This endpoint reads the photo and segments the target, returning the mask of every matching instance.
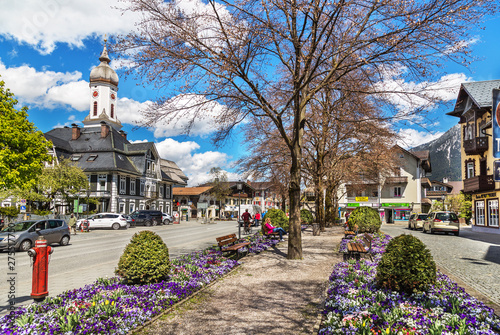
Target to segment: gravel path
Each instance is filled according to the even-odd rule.
[[[303,233],[303,260],[286,260],[287,241],[279,243],[277,247],[257,255],[248,256],[241,260],[242,264],[235,272],[209,288],[193,299],[194,302],[185,304],[174,312],[161,318],[143,330],[140,334],[205,334],[312,334],[319,321],[318,317],[325,299],[328,278],[332,271],[334,264],[341,260],[341,256],[335,251],[343,235],[343,229],[339,227],[329,228],[319,236],[313,236],[309,229]]]

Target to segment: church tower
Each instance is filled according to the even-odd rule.
[[[104,121],[117,130],[119,130],[123,127],[117,117],[117,111],[116,107],[117,101],[118,82],[119,80],[117,74],[109,65],[110,61],[106,46],[106,39],[105,44],[99,59],[101,63],[93,69],[90,74],[90,108],[89,115],[83,120],[83,124],[87,127],[88,126],[100,125],[100,122]]]

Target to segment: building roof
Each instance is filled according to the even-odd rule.
[[[177,187],[173,188],[173,192],[172,190],[173,195],[180,196],[194,196],[199,195],[208,191],[213,187],[210,186],[201,186],[197,187]]]
[[[459,117],[465,112],[467,112],[468,108],[466,108],[467,98],[469,97],[472,101],[476,108],[490,108],[492,105],[492,90],[496,88],[500,88],[500,80],[492,80],[488,81],[483,81],[464,83],[461,84],[454,110],[446,114],[453,116]]]
[[[85,172],[100,172],[117,171],[134,176],[143,176],[146,166],[146,156],[149,151],[153,155],[157,155],[156,148],[153,142],[130,143],[123,134],[112,127],[108,127],[108,132],[106,136],[102,137],[101,133],[106,125],[102,124],[103,125],[80,128],[75,125],[71,128],[66,127],[62,128],[55,128],[44,134],[46,138],[52,142],[55,150],[56,157],[69,158],[74,162]],[[169,174],[163,172],[163,168],[161,167],[161,173],[158,177],[165,181],[169,181],[175,184],[185,185],[185,181],[171,178]],[[184,175],[174,162],[170,162],[170,166],[174,166],[178,169],[178,174]],[[73,132],[79,132],[78,138],[73,140]]]
[[[186,186],[189,179],[184,173],[177,165],[175,162],[168,160],[164,159],[160,159],[160,166],[162,173],[172,180],[174,183],[180,186]]]

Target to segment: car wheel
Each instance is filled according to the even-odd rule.
[[[149,227],[150,226],[152,225],[151,221],[148,220],[144,222],[144,225]]]
[[[65,246],[69,244],[70,238],[70,237],[66,235],[62,237],[59,243],[61,246]]]
[[[116,230],[120,229],[120,224],[115,222],[115,223],[112,224],[112,229]]]
[[[127,223],[126,227],[127,229],[130,228],[130,223]]]
[[[163,222],[164,225],[169,225],[170,223],[171,222],[167,219],[166,218]]]
[[[27,251],[31,248],[32,244],[33,243],[29,240],[25,240],[21,242],[20,247],[19,246],[20,251]]]
[[[153,220],[152,224],[153,226],[157,226],[158,224],[159,223],[155,220]]]

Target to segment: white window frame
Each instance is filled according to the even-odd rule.
[[[403,193],[402,187],[398,186],[396,187],[394,187],[393,192],[393,197],[397,198],[401,198]],[[398,189],[398,193],[397,191]]]
[[[476,204],[475,213],[475,224],[478,226],[484,226],[485,224],[485,205],[484,201],[476,201],[475,206]]]
[[[135,209],[135,203],[129,203],[129,214],[133,213]]]
[[[131,195],[135,195],[136,193],[136,179],[130,179],[130,193]]]
[[[491,199],[487,201],[488,203],[487,212],[488,210],[488,226],[494,227],[498,227],[499,225],[499,203],[498,199]]]
[[[97,190],[100,191],[106,191],[107,189],[107,175],[98,175],[98,179]]]
[[[120,176],[120,194],[126,194],[126,177],[122,176]]]
[[[472,178],[475,176],[474,173],[474,162],[468,162],[467,165],[467,179]]]
[[[124,214],[125,212],[125,203],[119,203],[119,213],[120,213]]]
[[[165,192],[165,198],[167,199],[171,198],[171,186],[169,185],[164,186],[166,187]]]

